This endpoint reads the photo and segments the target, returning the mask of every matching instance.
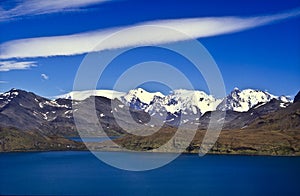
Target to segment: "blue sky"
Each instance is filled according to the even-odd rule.
[[[300,0],[282,1],[235,1],[164,1],[160,2],[146,1],[113,1],[93,0],[72,2],[58,1],[54,3],[50,1],[7,1],[0,2],[0,91],[4,92],[12,88],[18,88],[28,90],[44,96],[51,96],[65,93],[72,90],[74,78],[82,60],[88,51],[83,43],[90,43],[93,35],[102,36],[104,30],[114,33],[115,28],[134,27],[140,24],[162,24],[173,25],[181,31],[191,33],[192,37],[200,41],[208,50],[216,62],[222,74],[227,92],[231,91],[234,87],[267,90],[276,95],[295,95],[300,89],[300,16]],[[158,61],[168,63],[178,68],[190,79],[197,89],[207,91],[207,87],[201,75],[195,71],[189,61],[169,51],[153,47],[141,47],[137,45],[135,49],[123,54],[113,61],[99,82],[98,88],[111,89],[116,79],[131,66],[144,61]],[[125,47],[132,42],[134,47],[134,38],[139,37],[144,40],[157,41],[143,33],[126,37],[117,44],[103,49],[120,48]],[[141,85],[148,90],[153,91],[160,90],[164,92],[168,90],[166,87],[153,83]],[[217,24],[216,28],[205,29],[212,26],[212,22]],[[67,41],[61,35],[69,36]],[[68,46],[65,50],[59,47]],[[166,35],[166,40],[171,36]],[[279,20],[277,14],[281,14]],[[207,21],[207,17],[213,18]],[[244,26],[240,26],[242,20]],[[78,37],[73,38],[74,33]]]

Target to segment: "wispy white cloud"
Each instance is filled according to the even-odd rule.
[[[58,91],[63,93],[67,91],[59,87],[56,87],[56,88]]]
[[[109,0],[24,0],[20,1],[16,1],[16,6],[7,10],[6,10],[0,5],[0,21],[10,20],[16,18],[23,16],[28,16],[46,14],[58,12],[62,12],[71,11],[82,8],[92,5],[102,3],[107,1]],[[11,3],[14,1],[10,2]]]
[[[32,61],[21,62],[13,61],[0,61],[0,72],[8,71],[13,70],[23,70],[28,69],[32,67],[35,67],[36,66],[36,62]]]
[[[49,78],[49,76],[44,73],[43,74],[42,72],[41,77],[43,80],[48,80]]]
[[[0,45],[0,58],[2,59],[17,58],[36,57],[65,56],[81,54],[90,52],[144,45],[151,45],[168,43],[182,41],[189,39],[213,36],[238,32],[257,27],[269,24],[300,15],[300,9],[296,9],[281,13],[272,15],[256,16],[244,18],[245,17],[214,17],[198,18],[184,19],[162,20],[146,22],[137,24],[130,26],[121,27],[82,33],[70,35],[60,36],[44,37],[16,40],[4,43]],[[112,41],[98,44],[103,40],[121,30],[126,30],[123,34]],[[151,30],[152,26],[163,27],[160,29]],[[179,33],[172,33],[164,28],[172,29]]]
[[[0,80],[0,84],[5,84],[9,82],[7,81]]]

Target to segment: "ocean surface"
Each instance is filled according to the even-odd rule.
[[[8,153],[0,153],[0,194],[35,194],[60,195],[64,194],[87,195],[200,195],[300,195],[300,157],[279,157],[257,156],[210,155],[207,155],[201,158],[197,155],[183,154],[174,161],[163,167],[153,170],[142,172],[133,172],[116,169],[100,161],[90,152],[65,151],[61,152]],[[124,156],[124,153],[116,152],[109,152],[113,156]],[[151,154],[151,158],[155,157],[160,158],[165,154]],[[147,154],[143,153],[142,160],[147,161]]]

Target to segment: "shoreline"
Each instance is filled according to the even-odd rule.
[[[146,153],[165,154],[177,154],[179,153],[173,152],[161,152],[141,151],[128,151],[114,150],[108,151],[110,150],[102,150],[104,151],[98,150],[93,150],[93,151],[85,149],[79,150],[81,149],[75,149],[69,150],[63,149],[61,150],[37,150],[11,151],[1,151],[0,154],[21,153],[31,153],[50,152],[48,153],[55,152],[89,152],[93,154],[94,152],[117,153]],[[211,152],[203,155],[203,156],[210,155],[215,155],[238,156],[252,156],[279,157],[300,157],[300,155],[281,155],[261,154],[255,154],[235,153],[211,153]],[[198,153],[192,152],[184,152],[178,154],[190,155],[198,155]],[[201,157],[202,157],[202,156],[198,156]]]

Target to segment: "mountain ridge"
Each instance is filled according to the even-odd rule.
[[[172,126],[187,125],[193,126],[197,124],[201,126],[209,124],[210,113],[215,111],[226,112],[228,121],[224,126],[241,128],[248,125],[249,119],[253,119],[263,114],[272,112],[289,106],[292,102],[288,99],[276,96],[257,90],[245,90],[250,93],[239,97],[239,94],[245,92],[236,89],[224,99],[216,99],[212,96],[200,91],[182,90],[176,90],[172,95],[163,95],[160,93],[150,93],[140,88],[132,90],[127,94],[118,92],[118,98],[113,95],[112,91],[96,91],[82,92],[86,98],[81,101],[60,98],[53,100],[48,99],[23,90],[13,89],[5,93],[0,94],[0,125],[5,126],[10,126],[22,129],[34,129],[53,132],[54,128],[59,128],[60,134],[67,135],[76,132],[76,128],[73,118],[73,113],[77,111],[73,106],[87,105],[92,102],[91,98],[95,97],[97,114],[101,122],[105,124],[105,128],[110,127],[114,127],[115,131],[122,132],[115,120],[116,116],[113,115],[113,111],[117,112],[119,120],[129,122],[131,118],[126,111],[128,110],[132,111],[130,115],[135,116],[137,122],[153,128],[162,123]],[[244,103],[248,104],[245,111],[235,110],[233,106],[237,105],[237,109]],[[212,103],[220,103],[224,103],[223,108],[218,108],[219,105]],[[96,93],[97,96],[86,96],[90,93]],[[261,102],[256,98],[260,97],[265,102]],[[92,118],[88,112],[86,118]],[[150,121],[144,119],[154,119],[150,125]],[[209,111],[207,104],[212,105]],[[105,96],[98,96],[104,92]],[[141,95],[147,95],[143,99]],[[81,98],[82,93],[78,92]],[[202,107],[204,102],[205,109]],[[131,126],[133,130],[136,127]],[[81,119],[85,122],[87,120]]]

